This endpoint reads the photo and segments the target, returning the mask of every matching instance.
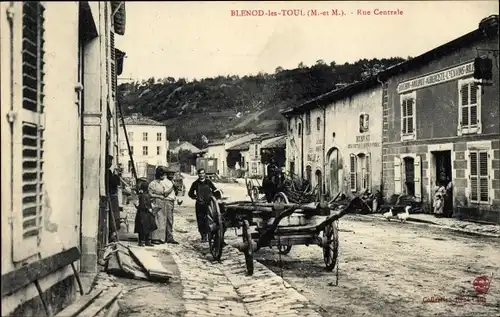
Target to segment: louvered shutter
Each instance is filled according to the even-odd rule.
[[[372,154],[368,153],[366,155],[366,163],[365,178],[365,182],[366,182],[365,186],[371,193],[371,155]]]
[[[421,167],[421,158],[420,156],[416,156],[414,160],[414,175],[415,193],[415,197],[422,199],[422,187],[421,174],[422,176]]]
[[[478,162],[479,170],[480,185],[479,186],[479,197],[481,202],[489,202],[489,186],[488,163],[488,153],[485,151],[481,151],[483,152],[479,152]]]
[[[478,117],[478,85],[475,83],[473,83],[469,85],[470,89],[470,92],[469,97],[470,95],[469,104],[469,119],[468,126],[471,127],[475,127],[477,126],[479,122]]]
[[[415,121],[414,114],[414,100],[412,99],[407,99],[406,103],[407,123],[407,128],[406,130],[408,134],[410,134],[414,132],[414,125]]]
[[[356,155],[354,154],[350,154],[350,190],[353,192],[355,192],[357,187],[356,180]]]
[[[468,108],[469,102],[469,84],[465,84],[461,86],[460,91],[461,97],[460,95],[461,105],[461,127],[468,127],[469,125],[469,106]]]
[[[406,134],[408,133],[407,126],[408,125],[407,122],[408,121],[407,116],[407,99],[404,99],[402,102],[402,117],[401,128],[402,134]]]
[[[479,178],[478,157],[478,153],[474,151],[475,152],[470,152],[469,156],[470,166],[470,172],[469,176],[470,186],[469,184],[470,190],[470,200],[474,202],[477,202],[479,197],[478,192],[479,194]]]
[[[112,96],[114,97],[116,94],[117,79],[116,70],[116,61],[115,40],[115,34],[113,30],[111,30],[110,33],[110,66],[111,86]]]
[[[22,55],[22,102],[20,106],[18,121],[21,125],[16,125],[15,135],[19,136],[14,147],[14,162],[20,162],[15,173],[14,186],[18,194],[14,194],[15,206],[20,205],[20,215],[16,215],[13,230],[13,258],[15,262],[21,261],[37,253],[41,238],[42,228],[43,202],[43,148],[44,142],[43,135],[45,122],[43,101],[44,97],[44,7],[40,2],[34,1],[26,2],[22,6],[22,45],[21,49]]]
[[[402,190],[401,173],[401,160],[399,157],[395,157],[394,160],[394,194],[400,194]]]

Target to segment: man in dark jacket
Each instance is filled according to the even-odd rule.
[[[213,192],[217,190],[213,182],[206,178],[205,169],[198,169],[198,179],[194,181],[188,193],[188,196],[193,199],[196,200],[195,209],[199,233],[200,233],[202,242],[207,242],[209,230],[208,225],[208,209]]]

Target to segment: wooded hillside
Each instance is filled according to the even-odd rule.
[[[199,147],[202,134],[211,139],[223,136],[227,133],[284,131],[285,124],[279,110],[295,106],[335,88],[337,84],[359,81],[388,67],[406,60],[402,58],[360,60],[352,64],[337,65],[334,61],[329,64],[319,59],[315,65],[308,67],[301,63],[294,69],[286,70],[278,66],[273,74],[260,73],[252,76],[221,76],[190,81],[180,78],[167,77],[161,79],[151,78],[146,81],[120,84],[118,88],[118,99],[121,103],[125,114],[140,113],[167,124],[170,141],[179,139],[190,141]]]

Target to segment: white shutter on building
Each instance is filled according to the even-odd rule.
[[[401,161],[400,157],[395,157],[394,160],[394,194],[401,194],[402,190],[401,171]]]
[[[414,175],[415,193],[415,197],[422,199],[422,182],[421,178],[422,174],[421,165],[421,158],[420,156],[416,156],[414,160]]]
[[[371,188],[371,155],[372,154],[368,153],[366,155],[366,161],[365,180],[366,184],[365,186],[368,190],[370,193],[372,189]]]
[[[350,190],[353,192],[355,192],[357,187],[356,180],[356,163],[357,163],[355,154],[350,154]]]
[[[44,6],[38,1],[26,2],[22,3],[22,41],[20,45],[15,41],[14,45],[19,47],[21,54],[20,67],[16,68],[22,73],[13,75],[22,77],[22,85],[20,98],[16,97],[20,102],[15,103],[16,110],[19,114],[14,126],[14,212],[19,214],[14,214],[13,225],[13,261],[19,262],[37,253],[42,231],[43,197],[44,190],[43,177],[43,148],[44,142],[43,135],[45,122],[43,101],[44,93]]]
[[[489,202],[489,187],[488,164],[488,151],[472,151],[469,153],[470,169],[469,181],[470,193],[470,200],[477,203],[478,202],[485,203]]]

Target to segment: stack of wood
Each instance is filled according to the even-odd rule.
[[[118,298],[122,291],[120,288],[113,288],[107,291],[101,290],[96,290],[86,295],[83,295],[70,305],[56,315],[55,317],[93,317],[98,315],[111,316],[116,316],[119,310],[118,302]]]
[[[105,268],[108,273],[118,276],[138,279],[142,279],[156,281],[168,281],[173,275],[173,273],[164,268],[158,258],[156,252],[148,250],[144,248],[136,246],[129,246],[119,242],[109,245],[106,249],[104,258],[106,262]]]

